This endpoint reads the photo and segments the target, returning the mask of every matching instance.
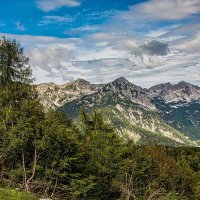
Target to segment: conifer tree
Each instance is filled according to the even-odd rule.
[[[38,125],[39,120],[44,117],[41,105],[37,99],[37,95],[35,89],[31,84],[33,81],[32,75],[32,71],[29,65],[29,59],[24,55],[23,50],[20,44],[14,40],[9,40],[3,37],[0,43],[0,155],[1,161],[0,163],[1,177],[7,176],[5,177],[13,176],[8,170],[3,170],[9,165],[17,165],[23,167],[23,180],[24,186],[28,190],[27,183],[28,177],[26,170],[25,152],[29,144],[29,151],[26,156],[34,157],[34,161],[30,163],[35,166],[36,154],[36,150],[35,145],[32,145],[36,139],[40,129]],[[32,174],[30,177],[31,179],[35,172],[35,167],[33,167]],[[31,156],[33,152],[35,156]],[[20,165],[17,162],[21,161]],[[4,171],[8,173],[4,174]]]
[[[0,128],[2,132],[8,131],[9,127],[13,126],[16,122],[20,115],[20,111],[23,101],[29,99],[36,99],[36,94],[32,86],[29,84],[33,82],[32,71],[29,65],[29,59],[25,56],[23,52],[23,48],[21,47],[20,43],[16,42],[16,40],[9,40],[3,37],[0,43]]]
[[[88,152],[87,173],[92,174],[96,177],[94,197],[92,198],[98,198],[100,195],[102,199],[112,199],[112,189],[113,180],[118,172],[118,168],[122,160],[123,155],[125,151],[125,147],[122,139],[115,133],[114,129],[106,120],[103,114],[99,110],[95,109],[90,113],[88,115],[82,108],[80,114],[81,125],[81,129],[84,135],[85,139],[84,141],[85,151],[89,151]]]

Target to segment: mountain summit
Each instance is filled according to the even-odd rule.
[[[199,87],[183,81],[173,85],[171,83],[161,84],[151,87],[149,92],[149,96],[151,96],[151,98],[156,98],[158,97],[162,99],[166,102],[191,102],[200,98],[200,87]]]
[[[121,77],[116,79],[112,82],[121,83],[129,83],[129,81],[123,77]]]

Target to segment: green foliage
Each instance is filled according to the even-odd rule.
[[[107,123],[102,113],[94,109],[88,116],[83,109],[80,112],[80,117],[81,129],[83,133],[82,139],[84,144],[85,144],[84,148],[87,153],[88,159],[86,169],[86,173],[92,174],[96,177],[95,182],[96,186],[93,190],[93,198],[99,198],[99,196],[106,199],[112,195],[112,183],[122,159],[122,157],[126,150],[126,148],[123,143],[123,141],[120,137],[116,135],[113,128]],[[104,190],[105,194],[101,192]]]
[[[54,193],[60,193],[62,190],[63,196],[67,195],[65,193],[70,191],[71,183],[72,179],[75,182],[76,179],[80,179],[82,178],[80,173],[82,165],[82,159],[83,153],[81,152],[81,148],[78,140],[77,129],[72,125],[71,121],[67,119],[65,115],[61,113],[53,111],[50,111],[46,116],[44,123],[45,130],[39,144],[43,157],[40,162],[41,169],[40,173],[43,174],[44,182],[49,186],[46,190],[47,195]]]
[[[72,179],[71,186],[71,194],[75,197],[83,198],[87,198],[88,193],[91,192],[91,191],[96,185],[95,181],[94,183],[95,177],[93,176],[89,176],[88,178],[78,179]]]
[[[161,200],[182,200],[182,199],[179,194],[171,192],[169,192],[169,193],[165,195],[165,196],[160,199]]]
[[[0,199],[3,200],[38,200],[38,198],[33,194],[25,192],[20,192],[15,190],[9,189],[0,189]]]

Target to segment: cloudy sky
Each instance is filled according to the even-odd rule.
[[[33,69],[33,73],[37,80],[37,83],[48,82],[65,83],[80,78],[85,79],[93,83],[100,83],[110,81],[122,76],[126,78],[130,81],[141,86],[148,87],[163,82],[170,82],[175,83],[182,80],[200,85],[200,0],[27,0],[0,0],[0,36],[4,35],[9,38],[16,38],[23,46],[25,50],[25,54],[30,58],[30,62]]]

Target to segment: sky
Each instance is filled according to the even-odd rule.
[[[0,37],[5,36],[10,39],[14,38],[21,43],[24,48],[24,53],[29,57],[36,83],[53,82],[60,84],[68,82],[80,78],[90,81],[92,83],[105,83],[120,77],[124,77],[135,84],[145,87],[149,87],[156,84],[169,82],[176,83],[183,80],[200,86],[200,0],[27,0],[0,0]]]

